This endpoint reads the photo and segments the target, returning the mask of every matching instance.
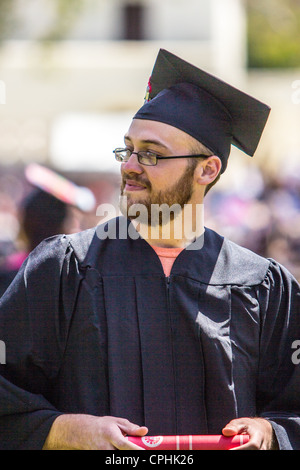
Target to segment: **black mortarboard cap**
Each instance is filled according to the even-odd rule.
[[[266,105],[245,93],[185,61],[164,49],[160,49],[148,85],[145,103],[134,116],[135,119],[144,119],[162,122],[182,130],[199,141],[222,160],[222,172],[225,171],[232,144],[250,156],[254,155],[270,112],[270,108]]]

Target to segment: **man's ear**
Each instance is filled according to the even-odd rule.
[[[195,173],[195,177],[198,184],[203,185],[208,185],[214,181],[220,172],[222,166],[220,158],[216,156],[211,156],[202,160],[197,167]]]

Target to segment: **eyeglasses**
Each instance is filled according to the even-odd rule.
[[[132,154],[136,154],[139,163],[143,165],[152,166],[157,165],[157,161],[159,160],[181,158],[186,158],[199,157],[208,158],[208,155],[200,154],[189,155],[179,156],[159,156],[152,152],[145,151],[137,152],[133,152],[132,150],[124,148],[116,148],[113,152],[115,155],[115,159],[119,162],[128,162]]]

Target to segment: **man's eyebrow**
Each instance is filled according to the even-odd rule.
[[[150,144],[165,148],[166,149],[168,149],[168,147],[162,143],[162,142],[151,139],[142,139],[140,142],[143,144]],[[126,135],[125,134],[124,140],[130,141],[131,143],[131,139],[130,136]]]

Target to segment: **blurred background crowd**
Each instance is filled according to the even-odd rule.
[[[271,106],[272,110],[266,129],[254,158],[249,158],[233,147],[228,169],[219,182],[207,195],[205,207],[205,224],[240,244],[264,256],[271,257],[283,264],[300,280],[300,4],[299,0],[157,0],[0,0],[0,296],[30,250],[42,239],[57,233],[69,233],[91,227],[101,222],[95,208],[104,203],[117,204],[120,181],[118,164],[114,161],[112,149],[121,145],[133,113],[142,104],[149,75],[159,48],[163,47],[245,91]],[[77,186],[87,188],[93,196],[95,202],[87,208],[56,191],[61,182],[60,177],[65,177]],[[26,171],[33,163],[54,170],[58,176],[46,191],[44,182],[30,180]]]

